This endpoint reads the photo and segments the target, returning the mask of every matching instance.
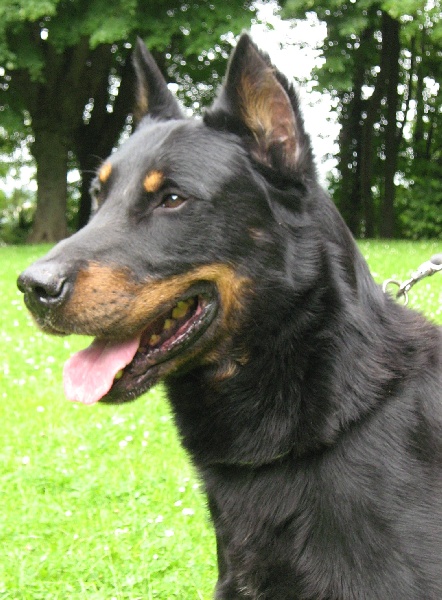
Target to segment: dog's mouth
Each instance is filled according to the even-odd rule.
[[[68,399],[86,404],[93,404],[99,401],[111,403],[119,403],[134,399],[146,391],[161,378],[175,371],[198,352],[198,348],[204,345],[205,334],[217,315],[219,303],[213,286],[203,286],[204,290],[187,294],[154,317],[149,323],[145,324],[139,333],[129,339],[119,340],[96,338],[89,347],[73,355],[66,363],[64,369],[64,388]]]

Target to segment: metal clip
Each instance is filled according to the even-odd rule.
[[[437,272],[442,272],[442,254],[436,254],[419,266],[417,270],[413,273],[409,279],[401,283],[399,281],[392,279],[388,279],[383,282],[382,288],[385,294],[388,290],[388,287],[393,285],[399,288],[395,295],[396,299],[402,298],[405,306],[408,304],[408,292],[417,282],[426,277],[434,275]]]

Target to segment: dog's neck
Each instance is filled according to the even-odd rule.
[[[310,299],[310,307],[322,310],[321,328],[317,328],[318,314],[314,319],[316,329],[301,329],[296,319],[297,306],[287,306],[285,315],[270,307],[286,325],[291,312],[293,322],[279,331],[267,332],[255,345],[246,364],[240,365],[231,377],[217,381],[215,367],[199,367],[181,376],[167,380],[168,393],[183,443],[198,466],[221,464],[257,467],[275,462],[290,455],[295,457],[323,451],[337,442],[348,429],[358,425],[372,410],[376,399],[384,395],[386,388],[392,396],[397,388],[398,374],[390,371],[376,358],[390,352],[398,352],[399,345],[379,348],[381,330],[389,329],[384,317],[383,304],[386,300],[372,282],[372,289],[367,289],[357,306],[340,305],[339,298],[332,305],[329,297]],[[399,355],[397,363],[404,372],[407,367]],[[273,292],[273,302],[278,296]],[[253,347],[248,338],[248,348]]]

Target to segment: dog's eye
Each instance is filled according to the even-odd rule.
[[[164,208],[170,209],[174,209],[177,208],[183,204],[186,200],[186,199],[176,194],[172,193],[165,196],[160,206]]]
[[[93,182],[89,192],[91,199],[91,216],[96,213],[98,209],[100,204],[100,192],[101,190],[99,185],[95,182]]]

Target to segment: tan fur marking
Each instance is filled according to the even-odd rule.
[[[266,73],[266,77],[259,83],[259,88],[248,76],[244,75],[241,82],[241,88],[243,104],[243,117],[248,127],[258,136],[264,134],[266,137],[273,129],[272,114],[270,108],[273,100],[274,78],[269,68]]]
[[[108,179],[109,178],[112,171],[112,167],[110,163],[109,162],[105,162],[101,167],[99,171],[99,179],[101,183],[105,183]]]
[[[221,365],[217,372],[215,376],[215,381],[223,381],[230,378],[234,377],[238,372],[238,366],[230,361]]]
[[[220,296],[222,312],[222,329],[227,332],[234,327],[241,309],[243,296],[249,286],[249,280],[240,276],[229,266],[222,264],[202,265],[187,273],[159,281],[151,280],[140,282],[133,281],[128,270],[118,270],[91,262],[88,267],[78,273],[74,291],[63,312],[62,320],[74,327],[76,332],[88,335],[117,337],[129,337],[139,332],[163,307],[173,305],[189,287],[200,281],[209,281],[216,284]]]
[[[267,152],[272,143],[279,143],[284,147],[287,161],[291,164],[295,162],[297,152],[296,123],[290,100],[285,90],[277,80],[272,69],[267,67],[260,75],[260,79],[256,81],[246,74],[242,77],[239,91],[242,102],[242,114],[244,121],[255,137],[257,145],[257,153],[262,162],[268,162]]]
[[[145,178],[143,184],[144,188],[148,193],[152,193],[157,192],[160,188],[164,180],[164,174],[160,171],[154,170],[150,172]]]
[[[148,111],[148,95],[146,87],[144,85],[143,87],[139,86],[137,90],[136,99],[137,100],[136,105],[134,112],[135,120],[138,123]]]

